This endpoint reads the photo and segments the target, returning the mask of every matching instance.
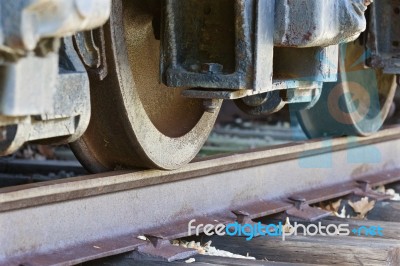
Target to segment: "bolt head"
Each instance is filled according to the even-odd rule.
[[[223,66],[221,64],[215,63],[205,63],[201,65],[201,72],[206,73],[221,73],[223,69]]]
[[[204,109],[206,112],[215,113],[219,106],[219,101],[216,99],[206,99],[203,101],[203,105]]]
[[[238,216],[249,216],[249,213],[241,210],[235,210],[233,211],[232,212],[232,213]]]
[[[292,195],[294,196],[290,196],[289,199],[289,200],[297,202],[306,202],[306,199],[304,197],[296,195]]]

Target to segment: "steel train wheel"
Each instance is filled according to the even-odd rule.
[[[89,128],[80,140],[72,144],[72,148],[77,157],[89,171],[98,172],[115,169],[120,167],[174,169],[186,164],[197,154],[210,132],[217,116],[218,112],[212,113],[205,112],[202,100],[185,98],[181,96],[182,89],[176,88],[168,88],[159,83],[159,50],[160,44],[154,34],[152,25],[153,15],[143,7],[143,0],[113,1],[113,9],[110,20],[104,28],[108,74],[104,80],[100,81],[95,76],[90,76],[92,113]]]
[[[357,42],[341,45],[340,50],[338,81],[334,83],[325,83],[323,87],[321,97],[315,106],[308,110],[299,111],[298,115],[299,121],[306,134],[311,138],[331,136],[358,135],[367,136],[379,130],[388,115],[394,96],[397,85],[395,75],[383,74],[380,69],[375,69],[364,67],[365,57],[369,54],[365,47],[361,45]]]

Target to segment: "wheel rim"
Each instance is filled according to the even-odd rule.
[[[382,69],[375,69],[364,67],[365,58],[370,53],[364,49],[366,48],[357,42],[341,45],[340,50],[338,81],[334,83],[324,83],[321,97],[317,104],[309,110],[303,110],[298,113],[298,117],[305,133],[311,138],[329,136],[356,135],[368,136],[379,130],[383,124],[389,112],[394,96],[397,85],[395,75],[387,74],[383,74]]]
[[[182,89],[168,88],[158,83],[159,42],[155,39],[152,27],[152,15],[140,6],[140,0],[135,1],[113,1],[113,9],[110,21],[105,27],[106,50],[108,69],[108,76],[100,82],[91,77],[92,116],[89,128],[81,139],[72,145],[78,157],[89,170],[98,172],[113,169],[119,166],[141,168],[175,169],[189,162],[197,153],[206,139],[215,121],[218,112],[212,113],[204,112],[202,100],[183,98],[180,94]]]

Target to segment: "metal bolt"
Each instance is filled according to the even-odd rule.
[[[249,213],[248,213],[244,211],[239,210],[235,210],[231,212],[235,214],[237,218],[237,222],[240,224],[244,224],[250,221],[251,220],[249,216],[250,216]]]
[[[298,209],[302,209],[300,208],[305,204],[306,200],[304,197],[296,195],[292,195],[294,196],[290,196],[288,199],[294,202],[294,206]]]
[[[363,192],[366,192],[371,190],[370,183],[368,180],[357,180],[356,182],[360,185],[360,189],[361,188]]]
[[[204,109],[207,112],[211,113],[215,113],[219,106],[220,101],[217,99],[204,99],[203,103]]]
[[[223,69],[223,65],[216,63],[203,63],[201,66],[201,72],[204,73],[210,73],[214,74],[217,73],[221,73]]]
[[[155,248],[161,248],[163,246],[170,244],[168,240],[164,239],[162,236],[158,236],[154,235],[144,234],[144,235],[151,243]]]
[[[306,199],[304,197],[297,195],[293,195],[289,197],[289,200],[293,201],[306,202]]]

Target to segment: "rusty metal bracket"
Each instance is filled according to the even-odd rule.
[[[275,0],[264,1],[254,0],[247,1],[241,0],[222,0],[218,1],[208,0],[201,1],[193,0],[178,1],[174,0],[167,0],[166,4],[163,25],[161,56],[161,66],[162,80],[167,86],[178,87],[205,88],[219,90],[246,90],[259,93],[269,90],[272,86],[273,41]],[[212,90],[209,94],[213,94]]]
[[[80,32],[74,35],[73,42],[74,40],[74,46],[80,58],[86,67],[87,71],[92,72],[96,75],[99,80],[103,80],[108,74],[107,63],[105,49],[105,40],[103,28],[102,27],[90,31]]]
[[[400,74],[400,14],[399,12],[400,0],[379,0],[381,1],[376,1],[372,4],[369,16],[370,18],[370,24],[368,30],[368,36],[367,41],[368,47],[371,51],[371,57],[367,59],[367,64],[372,67],[377,68],[383,68],[384,73],[393,74]]]
[[[257,225],[258,224],[253,221],[252,220],[249,213],[241,210],[235,210],[231,212],[236,215],[236,222],[240,224],[241,225],[251,225],[252,227],[257,226]],[[252,237],[256,237],[260,236],[259,232],[255,233],[251,231],[253,230],[247,226],[242,229],[243,230],[249,233],[253,233]],[[238,235],[241,237],[247,237],[249,236],[243,235]]]
[[[247,223],[248,224],[256,224],[251,220],[250,215],[250,214],[244,211],[239,210],[235,210],[231,212],[236,215],[236,221],[240,224],[242,225]]]
[[[306,199],[300,196],[293,195],[288,198],[288,199],[294,203],[294,207],[291,208],[285,211],[287,215],[302,219],[303,220],[310,221],[310,222],[321,219],[330,215],[330,212],[312,207],[311,207],[306,203]]]
[[[360,0],[350,2],[346,0],[334,1],[306,0],[297,1],[229,0],[202,0],[166,0],[162,22],[160,71],[162,82],[171,87],[184,87],[191,88],[183,93],[185,97],[201,98],[235,99],[268,92],[274,90],[273,79],[290,79],[325,82],[336,81],[338,50],[337,44],[354,40],[365,29],[366,23],[364,12],[367,6]],[[321,23],[326,20],[330,23]]]
[[[192,256],[196,255],[198,252],[194,249],[186,248],[172,245],[169,240],[157,235],[149,235],[145,234],[145,237],[148,239],[149,243],[145,245],[138,246],[136,250],[131,253],[128,257],[130,257],[138,260],[153,261],[166,261],[171,262],[177,260],[185,259]]]
[[[355,189],[353,195],[358,196],[365,197],[369,197],[367,198],[378,200],[378,201],[390,199],[392,197],[389,195],[381,194],[376,192],[372,190],[371,186],[370,181],[366,180],[357,180],[356,182],[358,183],[359,187]]]

